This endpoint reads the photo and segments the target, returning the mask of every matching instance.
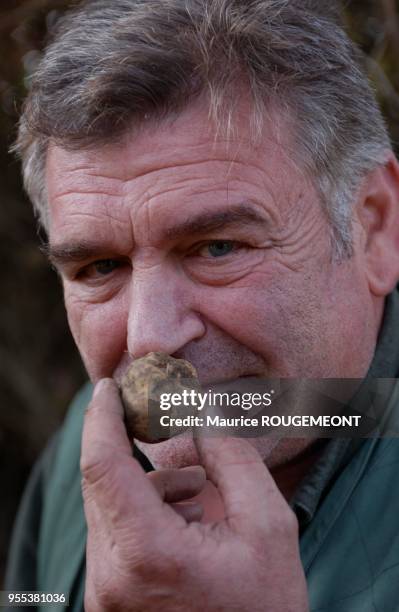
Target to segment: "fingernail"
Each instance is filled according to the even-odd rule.
[[[193,465],[191,466],[186,466],[182,468],[181,469],[186,472],[192,472],[196,474],[199,473],[205,473],[204,469],[202,465]]]

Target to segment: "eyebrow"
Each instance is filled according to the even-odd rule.
[[[83,240],[75,243],[74,242],[57,245],[46,244],[41,247],[42,252],[46,255],[52,265],[58,268],[62,267],[70,263],[76,263],[86,261],[94,257],[99,256],[105,252],[104,244],[100,244]]]
[[[268,225],[268,220],[252,206],[246,203],[231,207],[225,210],[203,212],[192,219],[165,229],[164,236],[169,240],[176,240],[187,236],[207,233],[219,229],[239,226]],[[108,249],[106,244],[93,241],[80,240],[79,242],[62,243],[58,245],[47,244],[42,249],[54,267],[59,268],[68,264],[81,262],[96,258],[104,255]]]
[[[227,228],[240,225],[240,226],[266,224],[266,219],[250,205],[246,204],[241,204],[234,207],[231,207],[225,210],[215,211],[206,211],[191,219],[178,225],[165,229],[165,236],[170,240],[175,240],[190,235],[204,233],[216,230],[222,228]]]

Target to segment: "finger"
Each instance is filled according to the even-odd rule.
[[[130,444],[123,422],[123,409],[116,384],[112,379],[103,379],[96,385],[95,392],[85,416],[82,440],[81,460],[82,484],[85,505],[96,504],[112,523],[128,520],[145,524],[151,521],[165,520],[165,511],[169,510],[162,501],[140,465],[133,457]],[[171,517],[175,516],[173,512],[166,513]]]
[[[218,436],[197,436],[195,440],[200,460],[206,471],[208,479],[212,481],[219,491],[225,507],[226,519],[232,527],[239,531],[257,530],[268,526],[270,520],[280,512],[285,511],[288,507],[275,482],[255,448],[247,441],[236,437]]]
[[[203,466],[190,466],[180,469],[174,469],[155,471],[147,474],[147,478],[151,481],[161,498],[168,503],[177,502],[188,499],[200,493],[204,486],[206,481],[206,474]]]
[[[170,505],[174,511],[185,519],[187,523],[196,522],[200,522],[203,516],[204,511],[202,505],[196,502],[186,502],[182,503],[175,503]]]
[[[118,455],[123,454],[132,457],[131,445],[127,435],[124,423],[124,413],[117,386],[113,379],[107,378],[101,380],[96,384],[91,401],[86,411],[83,438],[83,442],[86,442],[87,436],[91,436],[88,441],[92,444],[102,443],[106,442],[106,447],[115,451]],[[86,444],[84,450],[90,451]]]

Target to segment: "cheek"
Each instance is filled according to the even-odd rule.
[[[309,372],[319,360],[316,354],[323,322],[319,307],[320,303],[320,296],[313,282],[307,283],[303,275],[280,268],[275,274],[256,273],[240,285],[208,292],[203,302],[203,311],[205,315],[228,334],[257,354],[262,356],[267,366],[267,376],[276,375],[281,376],[298,374],[303,370],[304,358]]]
[[[210,288],[203,301],[203,312],[215,323],[241,342],[262,353],[267,349],[272,349],[277,341],[281,342],[286,337],[290,337],[292,331],[301,326],[301,315],[298,305],[304,302],[301,291],[301,287],[296,286],[296,279],[291,279],[291,282],[284,282],[283,278],[273,279],[260,273],[253,275],[239,286],[218,289],[213,292]]]
[[[121,297],[99,304],[86,303],[65,292],[65,302],[71,331],[84,363],[91,380],[95,381],[104,377],[111,377],[115,369],[121,360],[126,349],[127,327],[127,311],[125,302]]]

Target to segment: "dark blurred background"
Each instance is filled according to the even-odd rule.
[[[0,0],[0,256],[2,275],[0,291],[0,479],[2,490],[0,512],[0,586],[3,578],[11,528],[22,490],[32,465],[48,439],[61,422],[72,396],[85,380],[85,373],[69,332],[62,300],[62,290],[56,274],[50,268],[39,248],[41,239],[30,205],[22,191],[19,165],[7,152],[15,137],[18,112],[32,73],[51,29],[64,10],[74,2],[63,0]],[[345,16],[350,32],[366,54],[369,72],[377,90],[397,152],[399,140],[399,0],[349,0],[344,5]]]

